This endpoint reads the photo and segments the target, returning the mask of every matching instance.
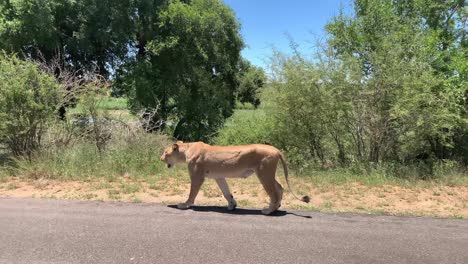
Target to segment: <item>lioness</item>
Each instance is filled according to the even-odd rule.
[[[200,188],[203,183],[205,178],[211,178],[215,179],[228,203],[228,210],[234,210],[237,204],[229,189],[228,185],[225,178],[246,178],[255,172],[270,198],[270,202],[269,207],[262,210],[262,213],[267,215],[277,210],[281,205],[283,190],[282,186],[275,180],[275,175],[278,162],[281,159],[287,184],[293,196],[302,201],[308,203],[310,199],[307,195],[300,199],[292,192],[288,179],[288,170],[282,154],[278,149],[272,146],[260,144],[236,146],[213,146],[200,142],[195,142],[185,143],[178,141],[176,143],[167,147],[160,158],[170,168],[179,163],[188,162],[188,169],[191,180],[190,194],[186,202],[178,204],[178,208],[182,209],[186,209],[193,205]]]

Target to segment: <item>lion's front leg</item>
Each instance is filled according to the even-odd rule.
[[[225,178],[217,178],[216,181],[221,190],[223,194],[223,195],[228,202],[228,210],[230,211],[234,210],[237,206],[237,203],[233,197],[229,189],[229,187]]]
[[[204,176],[199,174],[191,173],[191,185],[189,197],[185,203],[181,203],[176,206],[180,209],[187,209],[191,207],[194,203],[197,195],[204,181]]]

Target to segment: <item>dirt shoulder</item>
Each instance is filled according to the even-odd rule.
[[[307,204],[298,201],[286,190],[282,205],[282,209],[296,209],[315,210],[335,212],[350,212],[401,215],[434,216],[443,217],[468,218],[468,186],[444,186],[406,187],[389,185],[377,186],[368,186],[355,182],[350,182],[338,185],[317,186],[312,182],[296,178],[293,183],[298,194],[307,194],[311,196],[311,203]],[[164,178],[155,180],[150,183],[140,180],[135,180],[128,177],[123,177],[117,181],[109,182],[104,180],[82,181],[30,180],[24,180],[17,178],[10,178],[0,184],[0,197],[27,197],[84,200],[139,202],[174,204],[184,201],[188,195],[189,189],[189,179],[173,178]],[[238,202],[239,207],[256,208],[265,207],[268,203],[268,198],[255,176],[245,180],[240,179],[228,180],[235,198]],[[196,203],[202,205],[226,205],[226,202],[214,181],[207,180],[199,193]]]

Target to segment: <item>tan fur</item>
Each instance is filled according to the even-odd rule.
[[[281,152],[273,146],[260,144],[235,146],[213,146],[200,142],[185,143],[178,141],[177,143],[167,147],[160,159],[165,162],[169,168],[179,163],[187,163],[191,182],[190,194],[186,202],[177,206],[182,209],[188,208],[193,204],[201,186],[206,178],[214,178],[222,191],[224,196],[229,202],[228,209],[233,210],[237,204],[230,192],[225,178],[244,178],[256,173],[260,181],[270,198],[270,203],[269,207],[262,210],[262,213],[269,214],[277,210],[281,205],[283,190],[282,186],[276,181],[275,176],[278,162],[282,161],[287,182],[289,188],[289,184],[287,170],[287,166]],[[302,197],[301,201],[308,202],[309,197]]]

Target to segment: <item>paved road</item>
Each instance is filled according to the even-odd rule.
[[[64,201],[52,200],[0,198],[0,263],[212,263],[426,263],[468,263],[468,220],[351,215],[347,214],[330,214],[306,212],[281,212],[271,217],[262,216],[258,210],[239,210],[232,214],[219,207],[197,207],[193,210],[180,210],[162,205]]]

